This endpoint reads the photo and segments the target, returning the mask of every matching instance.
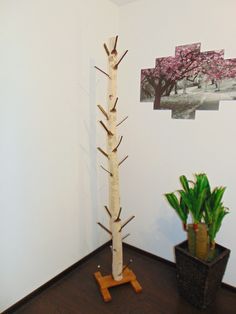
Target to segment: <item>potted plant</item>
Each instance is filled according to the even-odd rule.
[[[207,307],[213,301],[220,286],[225,270],[229,256],[230,250],[215,243],[215,237],[221,226],[222,220],[229,211],[223,204],[222,199],[225,191],[225,187],[219,187],[211,188],[206,174],[196,174],[194,181],[187,179],[185,175],[180,176],[181,189],[175,192],[165,194],[166,199],[172,208],[176,211],[182,222],[183,228],[187,233],[187,240],[175,246],[175,252],[177,272],[177,281],[180,294],[195,306],[202,309]]]

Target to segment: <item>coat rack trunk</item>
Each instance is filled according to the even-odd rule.
[[[128,51],[127,51],[118,59],[117,46],[118,36],[109,40],[109,47],[104,43],[104,47],[108,60],[108,71],[106,72],[95,66],[95,68],[108,77],[107,110],[106,110],[100,105],[97,106],[106,118],[106,123],[100,120],[100,123],[106,132],[107,136],[107,152],[98,146],[98,150],[108,159],[108,169],[102,166],[101,167],[109,176],[109,206],[104,206],[109,216],[109,229],[104,226],[100,223],[98,223],[101,227],[111,235],[112,243],[112,275],[102,276],[100,272],[96,272],[94,275],[99,287],[104,300],[106,302],[111,300],[111,296],[108,290],[110,287],[121,285],[125,283],[130,283],[136,292],[140,292],[142,289],[133,272],[127,266],[123,266],[122,230],[134,217],[134,215],[122,223],[120,216],[122,211],[120,199],[119,168],[128,156],[124,157],[120,162],[118,158],[118,149],[122,141],[123,137],[118,138],[117,127],[129,117],[125,117],[119,124],[117,121],[117,108],[118,104],[117,89],[117,77],[118,67]]]

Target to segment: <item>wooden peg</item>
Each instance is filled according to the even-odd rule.
[[[109,57],[110,54],[109,49],[108,49],[106,44],[104,42],[104,45],[103,45],[106,52]]]
[[[123,137],[122,135],[118,143],[114,149],[113,148],[112,152],[116,152],[122,141]]]
[[[104,207],[106,210],[109,216],[112,217],[111,213],[107,206],[104,206]]]
[[[111,112],[115,112],[116,110],[116,106],[118,101],[118,97],[116,98],[113,108],[109,111]]]
[[[119,65],[127,53],[128,51],[127,49],[124,54],[122,56],[114,67],[114,69],[117,69]]]
[[[96,148],[103,154],[103,155],[109,159],[109,155],[103,150],[99,147]]]
[[[118,35],[115,37],[115,41],[113,51],[112,49],[111,54],[115,54],[116,56],[117,52],[116,47],[117,47]]]
[[[94,66],[95,68],[105,75],[110,79],[112,78],[104,71],[96,66]]]
[[[135,218],[135,216],[132,216],[124,222],[121,227],[119,231],[120,233],[121,231],[131,220]]]
[[[108,129],[104,123],[102,122],[104,121],[99,121],[100,123],[106,131],[109,136],[112,136],[114,134],[109,130]]]
[[[110,174],[111,177],[114,175],[109,171],[106,169],[101,165],[101,168],[105,171]]]
[[[116,125],[117,127],[123,123],[124,121],[128,119],[128,116],[127,116]]]
[[[103,114],[106,118],[108,121],[109,117],[107,113],[104,108],[100,105],[98,105],[98,107]]]
[[[120,217],[122,209],[122,208],[121,206],[117,217],[115,221],[115,222],[119,222],[120,221]]]
[[[112,232],[103,225],[102,223],[98,222],[97,224],[103,229],[111,235],[112,235]]]
[[[118,166],[120,166],[128,157],[128,155],[122,159],[119,163]]]
[[[128,237],[129,235],[130,237],[130,233],[126,234],[123,238],[122,236],[122,241]]]

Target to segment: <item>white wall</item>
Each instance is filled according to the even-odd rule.
[[[0,5],[0,209],[0,311],[10,306],[105,242],[108,238],[96,225],[96,220],[106,220],[102,206],[106,201],[106,176],[97,167],[105,159],[96,153],[96,145],[105,145],[105,135],[95,123],[100,116],[96,111],[95,102],[105,102],[106,78],[94,72],[93,64],[106,68],[102,42],[117,33],[118,23],[118,8],[107,0],[20,0],[1,0]],[[214,185],[228,186],[224,201],[233,211],[225,220],[217,241],[233,250],[224,281],[236,286],[236,273],[234,266],[236,261],[234,222],[236,218],[234,192],[236,173],[235,161],[236,153],[233,143],[236,126],[235,120],[236,108],[235,103],[224,103],[218,112],[198,112],[195,121],[171,120],[170,112],[153,111],[152,104],[139,103],[140,69],[155,65],[155,57],[172,55],[176,45],[201,41],[203,50],[225,48],[227,57],[236,57],[236,46],[233,41],[236,28],[234,21],[235,1],[191,1],[183,0],[177,1],[144,0],[120,7],[120,48],[129,49],[129,53],[120,67],[119,86],[119,102],[120,116],[129,115],[129,121],[120,127],[120,131],[125,137],[121,147],[121,156],[128,152],[129,158],[121,168],[121,174],[123,215],[136,214],[136,220],[127,227],[132,234],[128,243],[173,261],[173,245],[184,239],[179,220],[165,202],[161,194],[176,189],[179,175],[184,173],[189,175],[193,172],[206,171]]]
[[[154,111],[152,103],[139,103],[140,70],[144,68],[153,67],[157,57],[173,55],[176,45],[201,42],[203,51],[225,48],[225,57],[236,57],[236,45],[234,39],[236,31],[235,17],[236,7],[236,1],[206,0],[193,1],[185,0],[174,1],[156,0],[141,0],[120,8],[120,33],[123,49],[129,49],[129,53],[121,69],[119,84],[120,92],[120,106],[123,114],[129,114],[129,121],[123,129],[125,140],[123,148],[130,156],[129,160],[122,170],[122,201],[124,207],[127,211],[136,215],[136,221],[130,224],[129,229],[132,234],[127,240],[131,244],[170,260],[174,260],[173,251],[173,246],[185,238],[179,219],[163,198],[163,193],[174,190],[178,188],[178,178],[182,173],[189,176],[193,173],[206,172],[213,185],[224,185],[228,187],[225,196],[225,203],[231,210],[231,214],[226,217],[221,230],[218,235],[217,241],[232,250],[224,282],[236,286],[236,246],[235,242],[236,202],[235,198],[236,176],[236,149],[234,144],[236,131],[236,102],[225,102],[220,105],[220,111],[212,112],[197,112],[195,120],[173,120],[170,116],[170,111]]]
[[[105,217],[102,206],[100,194],[105,199],[106,176],[98,175],[96,156],[96,142],[102,143],[105,133],[96,130],[97,109],[96,102],[103,99],[106,88],[106,78],[96,72],[93,67],[95,63],[102,67],[106,66],[105,55],[102,45],[105,40],[117,33],[118,10],[116,6],[107,0],[0,0],[0,191],[0,312],[13,304],[104,243],[108,238],[96,225],[96,221]]]

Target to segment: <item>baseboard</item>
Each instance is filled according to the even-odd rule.
[[[69,273],[85,262],[90,258],[111,244],[111,241],[109,241],[104,244],[92,252],[81,259],[60,273],[44,284],[23,298],[1,313],[2,314],[10,314],[14,312],[24,305],[36,296],[41,293],[50,286],[61,279]]]
[[[143,250],[139,248],[138,248],[126,243],[123,243],[124,247],[126,247],[136,251],[143,255],[145,255],[153,259],[164,263],[169,265],[170,266],[174,268],[176,267],[176,264],[173,262],[158,256]],[[236,293],[236,287],[233,286],[226,283],[222,282],[222,287],[227,289],[235,293]]]
[[[36,296],[42,292],[50,286],[62,278],[82,264],[94,255],[105,248],[111,244],[111,241],[109,241],[104,244],[83,258],[66,269],[50,280],[38,288],[22,299],[20,300],[9,308],[2,312],[1,314],[10,314],[17,310]],[[173,262],[153,254],[136,247],[126,243],[123,243],[124,247],[126,247],[139,253],[143,255],[151,258],[157,261],[164,263],[173,268],[177,265]],[[225,283],[222,283],[222,287],[236,293],[236,287],[230,285]]]
[[[227,289],[235,293],[236,293],[236,287],[233,286],[226,283],[222,282],[222,287]]]
[[[148,252],[136,247],[126,243],[123,243],[123,246],[131,249],[139,253],[149,257],[153,259],[164,263],[169,265],[170,266],[175,268],[176,266],[174,262],[168,260],[158,256],[152,253]]]

